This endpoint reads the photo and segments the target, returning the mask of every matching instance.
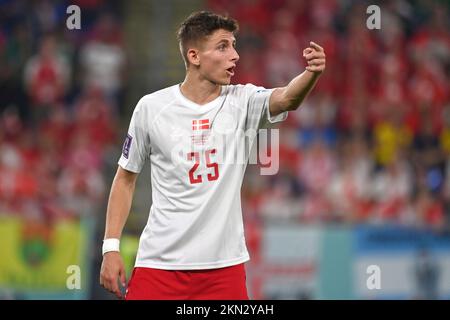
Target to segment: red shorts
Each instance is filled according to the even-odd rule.
[[[246,276],[244,264],[237,265],[218,269],[196,270],[165,270],[150,268],[138,267],[134,268],[129,282],[125,298],[127,300],[248,300],[246,284]]]

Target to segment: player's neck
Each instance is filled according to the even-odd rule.
[[[212,83],[205,79],[201,79],[192,75],[189,72],[180,87],[181,93],[188,99],[199,105],[203,105],[208,103],[214,100],[220,95],[221,91],[221,86],[217,84]]]

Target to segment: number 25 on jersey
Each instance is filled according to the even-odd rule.
[[[187,154],[188,161],[194,161],[194,164],[189,171],[189,179],[191,184],[201,183],[203,182],[203,178],[201,174],[196,174],[195,172],[200,165],[201,156],[200,152],[191,152]],[[216,149],[212,149],[210,150],[206,150],[204,154],[205,159],[206,167],[212,169],[210,173],[207,174],[207,180],[212,181],[217,180],[219,176],[219,170],[217,162],[211,162],[211,155],[214,155],[216,153]]]

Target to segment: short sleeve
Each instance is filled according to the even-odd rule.
[[[246,84],[245,89],[247,92],[248,101],[247,128],[251,128],[257,130],[263,128],[268,128],[272,127],[275,123],[281,122],[287,119],[288,113],[287,111],[275,116],[270,116],[269,103],[270,97],[274,89],[267,89],[263,87],[255,86],[251,84]]]
[[[142,98],[138,103],[133,113],[125,139],[122,148],[122,153],[118,162],[118,163],[122,168],[132,172],[139,173],[144,165],[150,154],[150,136],[147,112]]]

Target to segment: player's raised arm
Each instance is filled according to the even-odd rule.
[[[109,198],[107,209],[105,235],[104,239],[113,243],[117,242],[117,248],[103,248],[104,252],[100,275],[100,284],[108,290],[116,294],[118,298],[123,298],[119,288],[118,281],[124,286],[126,282],[125,270],[123,261],[118,249],[118,245],[122,232],[124,226],[128,217],[131,206],[133,195],[138,174],[123,169],[119,166],[113,181]]]
[[[303,50],[303,56],[307,62],[306,70],[301,74],[294,78],[287,86],[275,89],[271,95],[269,105],[271,116],[275,116],[283,112],[288,111],[296,110],[300,105],[312,89],[323,71],[324,71],[326,62],[324,49],[317,44],[311,41],[309,47]]]

